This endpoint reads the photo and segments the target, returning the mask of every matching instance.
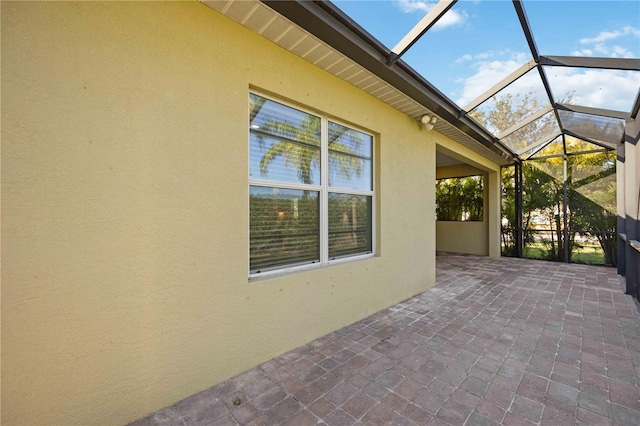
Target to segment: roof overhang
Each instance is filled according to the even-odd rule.
[[[392,52],[331,3],[311,1],[270,1],[242,0],[216,1],[200,0],[206,5],[272,41],[289,51],[352,84],[418,121],[424,114],[437,115],[440,119],[435,126],[436,131],[501,165],[511,164],[515,159],[513,153],[501,144],[500,140],[471,118],[459,107],[409,66],[401,60],[388,64]]]
[[[416,120],[420,120],[425,114],[440,117],[434,128],[440,133],[501,165],[505,165],[524,160],[546,146],[549,141],[546,136],[539,136],[524,147],[520,146],[524,140],[518,132],[525,134],[546,122],[555,124],[561,134],[569,135],[608,149],[614,149],[623,136],[607,131],[607,127],[618,126],[636,118],[640,107],[640,89],[630,113],[562,103],[554,97],[547,74],[550,67],[573,67],[585,69],[640,71],[640,59],[560,56],[546,56],[540,54],[521,0],[513,0],[513,5],[533,59],[529,61],[494,85],[464,107],[460,107],[400,58],[406,52],[450,10],[457,0],[439,0],[419,23],[392,49],[385,46],[331,2],[302,0],[199,0],[204,4],[232,19],[289,51],[344,80]],[[536,73],[549,104],[503,129],[489,129],[473,118],[477,109],[481,110],[484,104],[531,71]],[[593,131],[574,126],[579,120],[603,129]]]

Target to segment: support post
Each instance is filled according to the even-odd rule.
[[[516,162],[514,176],[515,174],[515,201],[516,223],[516,253],[517,257],[522,258],[523,256],[524,238],[523,225],[523,196],[522,191],[523,187],[523,183],[522,162]]]
[[[631,244],[631,242],[640,238],[639,220],[640,218],[640,175],[638,172],[640,165],[640,123],[637,119],[627,121],[625,128],[624,169],[624,199],[625,217],[624,217],[626,240],[625,245],[625,276],[626,287],[625,292],[632,295],[637,298],[640,294],[639,276],[640,262],[640,254]]]
[[[617,221],[616,225],[617,235],[617,272],[622,277],[626,277],[626,255],[625,251],[627,242],[625,224],[626,213],[625,206],[625,144],[624,141],[618,145],[617,150],[616,177],[617,211]]]
[[[626,285],[625,293],[638,297],[638,269],[640,254],[631,245],[631,241],[638,239],[638,222],[640,210],[640,170],[637,169],[640,164],[640,148],[638,141],[640,138],[640,124],[637,119],[627,121],[625,128],[624,169],[624,220],[626,240],[625,245],[625,271],[626,275],[625,280]]]
[[[563,246],[564,250],[563,259],[565,263],[569,263],[569,244],[568,213],[568,194],[567,179],[568,177],[567,170],[568,165],[566,153],[563,158],[563,238],[564,242]]]
[[[493,171],[486,174],[487,184],[487,191],[484,192],[488,197],[487,203],[488,219],[487,217],[488,227],[488,251],[490,257],[499,257],[501,254],[501,171]]]

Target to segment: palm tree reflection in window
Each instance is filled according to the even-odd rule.
[[[282,159],[286,168],[295,168],[299,183],[310,185],[320,183],[318,177],[313,175],[320,171],[321,142],[321,121],[319,117],[284,106],[251,93],[250,116],[252,133],[256,135],[259,147],[265,151],[260,160],[259,165],[260,172],[263,177],[269,177],[269,167],[278,159]],[[329,155],[329,186],[350,187],[351,180],[360,176],[364,168],[362,148],[364,143],[359,132],[344,126],[330,122],[328,139]]]

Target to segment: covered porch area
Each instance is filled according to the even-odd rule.
[[[640,425],[640,317],[631,296],[626,295],[614,268],[501,257],[497,258],[442,253],[437,256],[437,285],[427,291],[287,353],[139,421],[134,425],[193,424],[286,424],[299,426],[323,422],[328,425],[370,424],[419,425],[464,425],[535,424],[552,425],[597,424]]]

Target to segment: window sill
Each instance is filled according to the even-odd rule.
[[[307,272],[318,271],[329,267],[371,259],[377,256],[373,253],[366,254],[341,258],[332,260],[325,264],[317,263],[301,265],[264,272],[257,274],[249,275],[248,280],[249,283],[259,282]]]

